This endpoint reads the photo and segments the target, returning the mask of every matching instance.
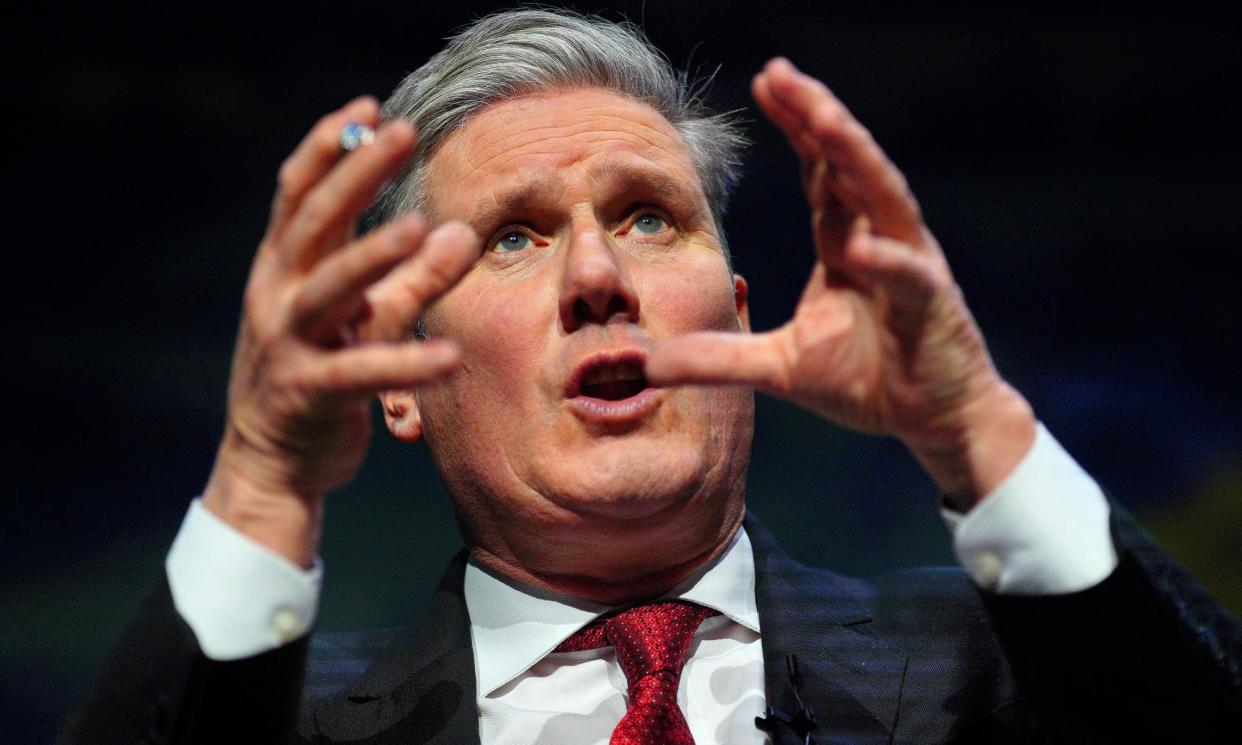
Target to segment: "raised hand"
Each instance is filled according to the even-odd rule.
[[[421,216],[405,215],[355,240],[355,223],[384,181],[393,176],[412,152],[415,133],[405,121],[391,121],[380,127],[373,143],[343,156],[339,142],[340,130],[350,122],[376,127],[379,115],[377,101],[364,97],[323,118],[281,167],[270,222],[251,269],[230,381],[227,426],[204,497],[204,505],[238,529],[302,566],[309,566],[317,551],[325,492],[351,479],[362,461],[370,436],[369,399],[381,390],[418,386],[441,378],[456,368],[459,354],[449,341],[413,343],[409,338],[412,325],[424,308],[447,290],[469,269],[479,250],[473,231],[459,223],[448,223],[431,232]]]
[[[848,427],[902,438],[955,505],[966,510],[1002,482],[1032,444],[1035,420],[1026,401],[1000,378],[939,246],[925,225],[905,179],[866,130],[822,83],[804,74],[784,59],[775,59],[753,81],[752,92],[763,112],[781,128],[801,160],[803,184],[812,210],[812,230],[817,259],[792,320],[775,330],[760,334],[711,333],[690,335],[662,344],[649,358],[646,375],[654,384],[744,384],[784,397]]]

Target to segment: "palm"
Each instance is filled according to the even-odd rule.
[[[883,309],[874,307],[874,301],[853,288],[829,285],[823,265],[817,263],[791,320],[774,334],[787,336],[789,350],[788,395],[812,410],[858,429],[873,432],[885,431],[888,406],[883,402],[888,398],[884,383],[885,363],[881,358],[882,350],[893,347],[883,327]]]
[[[379,391],[409,388],[442,378],[456,366],[456,351],[444,342],[408,344],[408,329],[424,308],[449,289],[470,268],[477,253],[477,240],[466,226],[450,223],[429,234],[422,218],[407,214],[355,240],[352,226],[383,183],[403,166],[414,146],[414,132],[400,119],[383,126],[372,145],[342,158],[339,133],[348,122],[378,125],[379,109],[374,99],[359,99],[321,120],[282,166],[271,221],[251,271],[230,384],[228,424],[204,497],[204,505],[256,540],[304,567],[315,557],[324,493],[348,480],[361,464],[371,432],[368,399]]]
[[[928,436],[949,411],[969,405],[971,400],[998,380],[982,340],[954,282],[940,248],[922,222],[919,210],[901,175],[866,132],[823,85],[778,60],[756,78],[754,93],[763,111],[782,128],[803,162],[803,184],[813,212],[812,229],[818,259],[791,321],[765,335],[699,334],[666,343],[649,361],[648,376],[658,383],[729,383],[750,385],[783,396],[841,424],[865,431],[911,437]]]

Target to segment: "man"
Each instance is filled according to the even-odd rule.
[[[67,729],[65,740],[273,741],[295,731],[307,741],[426,742],[823,742],[1045,741],[1180,736],[1226,739],[1242,731],[1238,627],[1122,518],[1113,516],[1097,487],[1040,427],[1025,400],[999,377],[943,257],[900,173],[831,92],[784,60],[772,60],[754,80],[754,98],[801,156],[817,260],[792,321],[770,334],[749,334],[746,281],[733,273],[719,220],[736,173],[739,138],[729,119],[708,115],[657,54],[632,29],[571,15],[527,9],[477,21],[398,88],[383,110],[363,98],[324,118],[282,167],[270,225],[251,271],[230,389],[228,426],[210,480],[169,553],[168,584],[150,598],[92,696]],[[899,437],[942,489],[957,549],[981,593],[959,574],[925,570],[865,583],[795,565],[744,511],[755,387],[785,397],[845,426]],[[352,634],[316,642],[304,677],[319,571],[316,561],[325,495],[355,473],[368,443],[368,396],[378,394],[390,432],[406,442],[425,438],[455,505],[469,554],[449,567],[424,627],[394,640]],[[353,226],[378,193],[379,228],[356,239]]]

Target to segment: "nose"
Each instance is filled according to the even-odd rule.
[[[638,297],[619,259],[618,249],[611,241],[609,234],[593,220],[579,222],[572,226],[565,263],[560,302],[560,316],[565,332],[572,332],[588,324],[605,324],[617,317],[633,322],[639,319],[639,304]]]

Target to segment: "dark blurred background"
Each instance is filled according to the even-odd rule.
[[[776,0],[734,6],[656,0],[574,6],[639,21],[677,66],[719,72],[714,89],[718,108],[746,110],[754,143],[727,225],[741,271],[750,279],[755,327],[772,328],[788,317],[811,264],[806,217],[793,156],[748,100],[747,81],[768,57],[783,53],[833,87],[905,171],[946,251],[999,364],[1063,444],[1234,611],[1242,610],[1242,398],[1235,393],[1240,354],[1238,279],[1230,268],[1242,234],[1242,194],[1236,150],[1239,24],[1211,7],[1182,3],[1151,12],[1080,5],[1072,14],[947,4],[801,3]],[[146,587],[155,581],[187,503],[203,486],[220,432],[230,352],[248,263],[263,229],[276,167],[318,116],[362,92],[383,97],[459,24],[501,5],[482,2],[234,5],[226,2],[178,10],[164,4],[17,5],[8,32],[21,47],[7,147],[8,331],[10,493],[0,536],[0,721],[6,742],[46,742],[89,681]],[[894,442],[845,433],[786,404],[760,398],[750,505],[798,558],[857,575],[952,559],[932,485]],[[323,552],[327,568],[320,629],[398,625],[416,612],[457,542],[451,510],[424,452],[380,435],[358,480],[332,499]]]

